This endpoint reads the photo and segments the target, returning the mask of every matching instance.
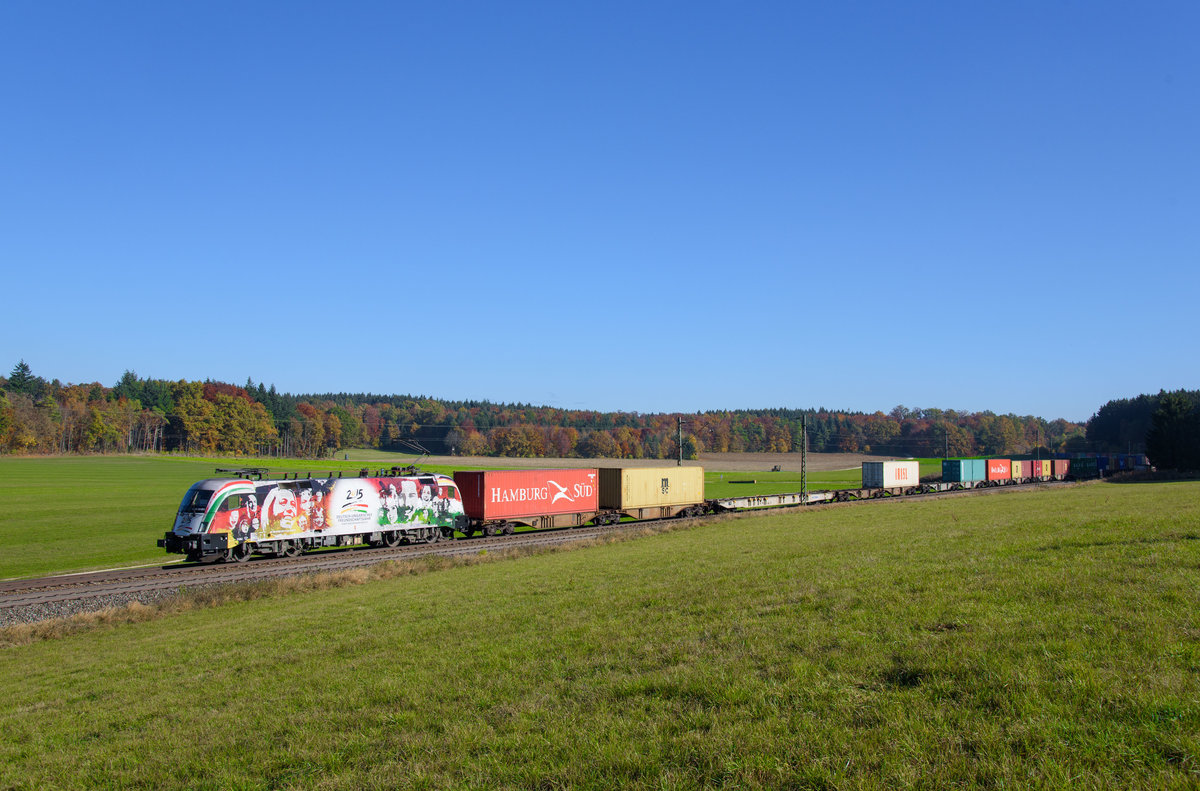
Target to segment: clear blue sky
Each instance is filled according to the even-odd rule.
[[[13,2],[0,5],[0,247],[5,297],[0,317],[0,373],[24,358],[43,377],[113,385],[127,368],[153,378],[265,382],[287,392],[368,391],[643,412],[784,406],[886,411],[898,404],[1085,419],[1109,398],[1200,385],[1197,316],[1200,293],[1200,4],[1193,2],[584,2],[305,3]]]

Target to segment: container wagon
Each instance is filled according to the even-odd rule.
[[[577,469],[468,471],[455,471],[454,480],[459,488],[467,521],[460,529],[468,538],[478,531],[486,535],[511,534],[517,526],[536,528],[577,527],[595,519],[599,514],[599,484],[597,468]]]
[[[888,489],[917,486],[920,482],[919,462],[913,461],[878,461],[878,462],[862,462],[862,488],[884,488]]]
[[[942,478],[943,482],[960,483],[972,483],[985,480],[986,474],[986,464],[984,459],[944,459],[942,465]]]
[[[651,519],[701,515],[709,511],[704,496],[704,471],[702,467],[663,467],[601,468],[599,472],[600,487],[599,505],[607,520],[614,521],[622,517],[638,519]]]
[[[1100,476],[1099,460],[1095,457],[1086,457],[1070,460],[1070,476],[1076,479],[1086,479],[1095,478]]]
[[[998,484],[999,482],[1011,481],[1011,461],[1008,459],[988,459],[986,462],[986,480],[990,483]]]

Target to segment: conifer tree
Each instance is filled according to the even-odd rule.
[[[7,388],[10,392],[32,394],[36,387],[36,379],[32,374],[30,367],[22,358],[19,363],[15,365],[9,375]]]

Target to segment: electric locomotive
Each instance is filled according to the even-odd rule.
[[[168,552],[185,554],[190,561],[246,560],[253,554],[292,556],[318,547],[358,545],[391,546],[415,542],[433,543],[467,525],[458,487],[450,476],[416,472],[375,477],[253,480],[248,477],[206,479],[193,484],[184,495],[172,529],[157,544]]]

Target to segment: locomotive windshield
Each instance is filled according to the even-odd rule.
[[[203,512],[212,496],[213,490],[202,488],[197,485],[188,490],[184,497],[180,507],[180,511]]]

